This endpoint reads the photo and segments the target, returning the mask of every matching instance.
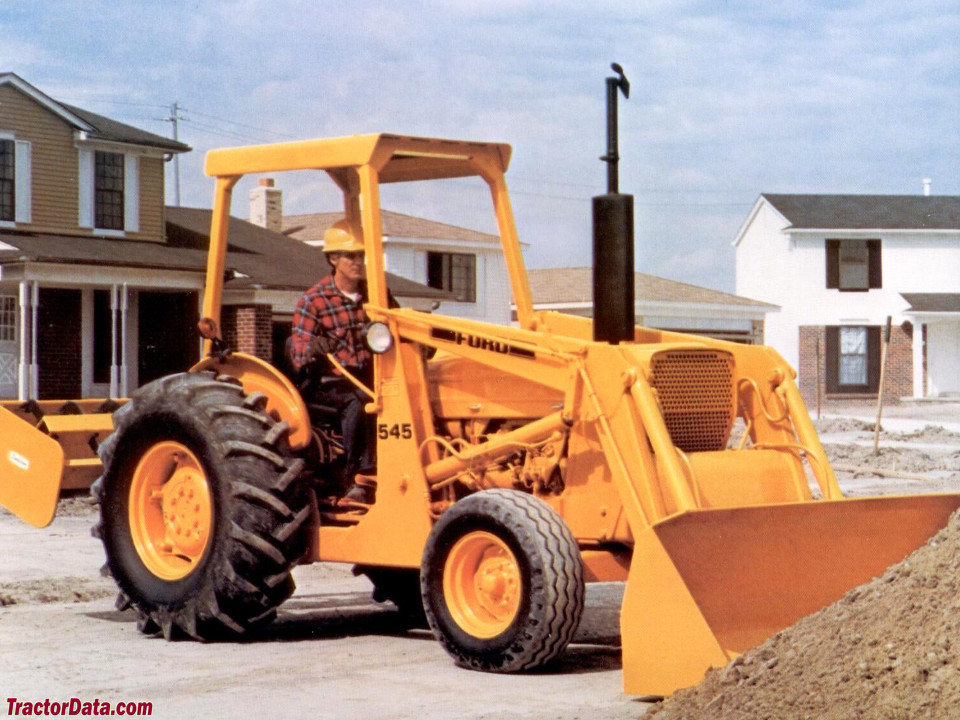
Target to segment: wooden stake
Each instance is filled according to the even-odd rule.
[[[883,401],[886,363],[891,333],[892,317],[887,315],[882,350],[878,396],[877,415],[874,434],[874,455],[879,456],[879,435]]]

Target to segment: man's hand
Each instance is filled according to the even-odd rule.
[[[336,341],[326,336],[320,335],[315,337],[310,341],[308,353],[311,359],[315,360],[323,358],[328,354],[333,352],[336,348]]]

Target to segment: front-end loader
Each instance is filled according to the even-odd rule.
[[[203,316],[204,360],[184,373],[160,379],[138,390],[114,415],[114,432],[98,447],[105,471],[92,490],[101,507],[97,528],[123,606],[134,608],[142,631],[200,638],[235,637],[269,621],[293,590],[291,572],[299,563],[347,562],[371,577],[377,596],[425,616],[438,639],[460,666],[503,673],[539,667],[561,654],[578,627],[587,582],[627,581],[621,615],[624,685],[629,694],[664,695],[699,681],[705,673],[868,580],[924,543],[960,505],[960,494],[844,499],[787,363],[772,349],[636,327],[626,341],[595,341],[591,319],[534,310],[505,181],[511,150],[508,145],[379,134],[210,151],[205,171],[216,180]],[[336,495],[340,451],[336,413],[312,403],[293,377],[257,358],[229,350],[218,336],[231,192],[242,175],[289,171],[327,173],[343,193],[345,218],[363,230],[374,380],[361,386],[375,424],[378,464],[362,503]],[[386,284],[379,193],[385,184],[479,176],[489,188],[516,308],[517,326],[500,326],[390,306]],[[37,518],[52,513],[56,495],[23,486],[3,501]],[[15,464],[33,463],[28,446],[19,445]]]

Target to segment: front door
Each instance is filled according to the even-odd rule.
[[[200,343],[196,328],[199,315],[198,292],[140,292],[138,317],[139,329],[138,380],[141,386],[162,376],[187,370],[199,360]]]
[[[0,398],[16,398],[18,391],[18,368],[17,297],[13,295],[0,295]]]

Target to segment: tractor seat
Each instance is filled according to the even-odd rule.
[[[311,425],[331,425],[337,423],[340,418],[340,412],[335,408],[331,406],[308,402],[307,407],[311,421]]]

